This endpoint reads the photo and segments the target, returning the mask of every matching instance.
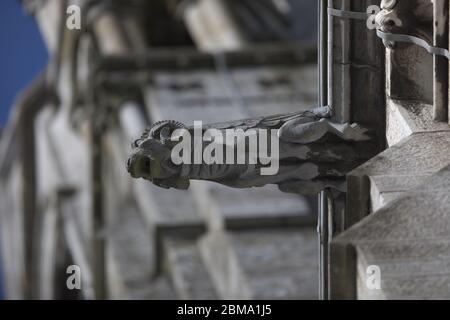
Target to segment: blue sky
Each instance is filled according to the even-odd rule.
[[[0,102],[0,128],[6,124],[11,106],[17,94],[31,82],[40,72],[45,67],[48,57],[43,41],[33,17],[27,15],[22,8],[18,0],[1,0],[0,3]]]
[[[46,65],[48,58],[46,50],[37,27],[32,17],[25,14],[18,0],[1,0],[0,3],[0,128],[4,126],[7,122],[10,109],[17,94],[31,82],[40,72]],[[0,299],[4,298],[2,275],[2,267],[1,262],[2,258],[0,255]]]

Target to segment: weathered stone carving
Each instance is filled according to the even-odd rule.
[[[397,0],[383,0],[381,3],[381,11],[376,15],[375,19],[378,29],[384,32],[391,32],[394,27],[401,27],[403,22],[399,19],[397,9],[398,9],[397,4]],[[394,48],[394,42],[387,41],[383,40],[384,45],[388,48]]]
[[[307,194],[314,194],[327,187],[342,189],[344,185],[344,178],[346,173],[357,166],[362,161],[355,142],[368,140],[367,130],[356,124],[340,124],[330,121],[331,108],[323,107],[313,110],[284,115],[278,115],[202,126],[202,133],[214,128],[223,133],[227,129],[244,130],[246,137],[244,144],[248,147],[251,135],[261,141],[260,130],[271,130],[276,133],[279,143],[279,165],[278,173],[274,175],[262,175],[261,171],[268,165],[262,165],[264,159],[259,158],[257,163],[250,164],[249,147],[245,149],[247,162],[238,164],[216,163],[193,164],[189,163],[174,164],[171,156],[173,148],[178,144],[181,136],[173,137],[177,129],[190,134],[194,134],[194,127],[187,127],[183,124],[175,121],[162,121],[155,124],[133,143],[134,150],[127,163],[127,169],[133,178],[144,178],[161,187],[168,188],[185,189],[189,188],[189,180],[207,180],[217,182],[231,187],[244,188],[262,186],[268,184],[277,184],[283,191]],[[236,156],[240,142],[234,139],[232,143],[214,140],[201,143],[203,150],[214,143],[219,145],[225,155],[227,149],[231,148]],[[272,155],[273,149],[265,154]],[[267,143],[269,150],[271,145]]]
[[[388,33],[404,34],[410,36],[414,36],[422,39],[431,44],[433,37],[432,27],[433,19],[433,1],[419,1],[417,4],[411,1],[383,0],[381,3],[381,11],[376,15],[375,20],[377,25],[377,29],[383,32]],[[394,48],[395,43],[391,41],[382,40],[386,47],[391,49]]]

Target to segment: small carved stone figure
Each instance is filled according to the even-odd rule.
[[[256,187],[268,184],[277,184],[282,191],[306,194],[315,194],[327,187],[341,189],[345,187],[345,174],[360,164],[363,159],[357,149],[358,142],[368,140],[365,129],[356,124],[338,124],[330,121],[331,109],[327,107],[321,107],[310,111],[304,111],[290,114],[270,116],[201,126],[203,135],[212,129],[226,136],[226,130],[240,130],[245,133],[243,145],[239,139],[230,141],[222,139],[206,139],[201,142],[200,154],[212,146],[216,153],[227,154],[231,151],[234,159],[223,161],[195,163],[191,155],[183,158],[188,161],[181,163],[174,163],[173,158],[174,149],[186,135],[177,135],[177,131],[195,135],[195,126],[188,127],[179,122],[170,120],[157,122],[133,143],[133,152],[127,161],[127,169],[133,178],[143,178],[152,182],[158,186],[166,188],[188,189],[190,180],[205,180],[217,182],[231,187],[240,188]],[[255,161],[250,161],[252,136],[257,145],[268,148],[264,154],[257,153]],[[277,171],[270,175],[264,175],[262,171],[270,165],[269,160],[273,160],[278,166]],[[239,152],[245,152],[245,162],[236,162]],[[274,134],[278,140],[276,144],[267,143],[272,139]],[[264,136],[260,132],[273,132],[271,137]],[[189,143],[191,154],[196,152],[195,148]]]
[[[411,1],[383,0],[381,3],[381,11],[376,15],[375,20],[378,26],[378,30],[384,33],[390,34],[390,33],[399,35],[402,34],[407,37],[410,36],[414,36],[424,40],[428,43],[433,43],[433,32],[430,32],[428,25],[432,24],[434,5],[432,1],[422,1],[415,4],[411,7]],[[395,42],[386,40],[384,37],[383,42],[386,47],[392,49],[395,47]]]

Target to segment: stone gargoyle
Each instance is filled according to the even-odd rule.
[[[228,140],[222,139],[205,139],[201,141],[201,153],[213,145],[214,153],[225,154],[231,150],[233,157],[232,161],[204,161],[200,163],[192,161],[195,153],[194,146],[187,144],[191,155],[183,154],[185,160],[184,164],[173,160],[173,152],[177,145],[189,135],[195,135],[195,126],[188,126],[173,120],[158,122],[144,132],[142,136],[133,143],[133,151],[127,162],[127,169],[133,178],[141,178],[151,181],[156,185],[165,188],[188,189],[190,180],[206,180],[237,188],[243,188],[263,186],[267,184],[277,184],[282,191],[306,194],[316,194],[327,187],[344,191],[345,185],[345,174],[365,160],[362,156],[358,145],[364,145],[363,141],[368,140],[367,130],[356,124],[345,124],[335,123],[330,120],[332,110],[328,107],[320,107],[315,110],[206,125],[201,127],[201,133],[205,134],[208,130],[215,129],[216,133],[223,133],[228,130],[240,130],[245,133],[245,142],[239,146],[239,139]],[[268,149],[262,158],[259,153],[253,152],[253,162],[248,159],[252,159],[250,142],[253,135],[253,142],[257,141]],[[277,169],[270,174],[262,174],[263,170],[268,168],[269,162],[267,158],[270,153],[270,160],[276,161]],[[246,152],[245,161],[236,161],[238,152]],[[272,132],[271,137],[263,136],[260,132]],[[278,142],[269,144],[270,139],[274,140],[274,135]]]

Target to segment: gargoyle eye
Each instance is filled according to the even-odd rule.
[[[140,143],[140,139],[135,140],[132,144],[132,148],[137,148],[138,146],[139,141]]]

